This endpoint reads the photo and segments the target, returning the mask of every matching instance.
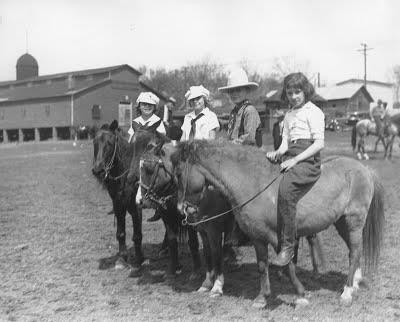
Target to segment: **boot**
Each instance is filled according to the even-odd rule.
[[[160,218],[161,220],[161,215],[159,211],[155,211],[154,215],[148,219],[147,218],[147,222],[155,222],[159,220]]]
[[[282,227],[281,232],[282,232],[281,237],[281,245],[279,253],[276,258],[273,264],[277,266],[287,266],[294,257],[295,253],[294,249],[296,237],[295,216],[295,212],[291,213],[287,212],[289,213],[281,214],[283,218],[282,217],[281,223]]]

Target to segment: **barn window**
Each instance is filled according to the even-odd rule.
[[[3,120],[4,120],[4,112],[2,109],[0,112],[0,119]]]
[[[22,115],[22,118],[25,118],[26,116],[26,109],[24,108],[23,107],[21,111]]]
[[[336,104],[332,104],[332,107],[336,107]]]
[[[50,115],[50,105],[46,105],[45,108],[45,113],[46,117],[49,117]]]
[[[101,116],[101,106],[99,105],[93,105],[92,108],[92,119],[95,120],[100,120]]]

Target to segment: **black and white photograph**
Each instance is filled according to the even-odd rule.
[[[395,0],[248,0],[0,0],[0,321],[400,321],[400,175],[400,40],[399,25],[400,2]]]

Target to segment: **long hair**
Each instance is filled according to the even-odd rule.
[[[289,103],[287,97],[287,90],[290,89],[299,89],[303,91],[305,96],[305,102],[311,101],[314,98],[315,94],[315,90],[313,86],[304,74],[300,72],[296,72],[298,73],[292,73],[288,75],[284,78],[283,86],[283,90],[281,96],[281,100],[285,102],[287,104]]]

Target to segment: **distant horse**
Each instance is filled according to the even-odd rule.
[[[392,151],[395,137],[400,135],[400,114],[396,114],[388,118],[390,121],[386,129],[386,130],[388,137],[387,142],[385,148],[385,153],[384,157],[390,159],[392,156]]]
[[[351,140],[353,149],[353,151],[357,148],[357,156],[360,161],[364,157],[367,161],[369,158],[368,154],[365,151],[365,139],[369,134],[377,136],[376,127],[376,123],[368,119],[364,119],[357,122],[355,126],[353,127]],[[383,143],[385,151],[384,158],[391,158],[392,152],[393,143],[396,136],[399,135],[399,126],[400,124],[399,115],[395,115],[390,117],[387,113],[383,121],[384,131],[384,136],[379,136],[375,144],[374,153],[378,152],[377,151],[377,147],[380,141]],[[387,142],[385,142],[385,137],[388,137]],[[359,138],[358,143],[357,142],[357,137]]]
[[[201,263],[199,253],[199,244],[196,231],[192,228],[186,230],[181,224],[182,219],[177,210],[176,190],[170,191],[171,186],[170,184],[164,192],[162,199],[152,198],[151,204],[141,204],[143,206],[156,209],[160,214],[166,229],[166,234],[164,238],[167,240],[170,258],[167,278],[171,280],[180,269],[178,258],[178,238],[187,232],[188,236],[188,242],[193,262],[193,270],[190,279],[197,277]],[[134,135],[132,142],[134,149],[134,154],[130,163],[128,177],[128,185],[133,186],[139,181],[140,175],[139,166],[142,155],[152,147],[149,143],[153,138],[156,142],[167,139],[163,136],[158,134],[158,132],[144,132],[139,136]],[[177,129],[171,128],[170,133]]]
[[[175,152],[170,155],[166,153],[164,159],[171,158],[178,180],[178,209],[186,208],[187,188],[189,185],[192,193],[201,193],[206,185],[211,184],[222,192],[228,197],[232,206],[239,208],[235,210],[235,217],[240,227],[251,240],[255,248],[260,278],[260,292],[252,306],[264,308],[271,293],[268,269],[268,243],[277,248],[277,222],[276,205],[278,184],[279,180],[273,181],[279,177],[279,167],[275,165],[267,165],[264,153],[257,148],[245,147],[223,141],[219,142],[206,142],[182,143]],[[322,163],[322,175],[313,187],[298,203],[296,220],[298,236],[305,236],[327,229],[332,223],[349,248],[349,273],[341,298],[344,303],[351,303],[353,293],[357,288],[361,278],[360,257],[363,250],[365,268],[372,271],[377,265],[382,241],[384,220],[383,189],[378,179],[372,171],[353,159],[342,157],[331,157]],[[305,288],[297,278],[293,262],[287,265],[291,281],[302,301],[308,301],[304,298]],[[267,183],[274,182],[268,189],[263,191]],[[250,202],[245,203],[252,197],[256,198]],[[223,285],[223,279],[218,282]]]
[[[204,281],[198,291],[203,292],[211,291],[210,295],[213,297],[222,295],[223,291],[220,281],[223,277],[223,252],[227,253],[231,250],[229,244],[235,223],[231,205],[227,197],[213,187],[208,185],[204,185],[203,190],[199,193],[192,193],[190,185],[186,186],[186,206],[184,212],[186,216],[186,223],[190,226],[195,226],[197,230],[200,234],[203,242],[203,248],[207,269],[206,276]],[[172,155],[177,149],[175,144],[165,144],[161,142],[154,148],[143,154],[141,158],[140,175],[140,184],[144,198],[144,202],[148,201],[160,204],[162,200],[175,193],[177,179],[174,177],[172,161],[167,158],[163,158],[164,155]],[[310,245],[313,268],[315,273],[318,273],[318,264],[323,263],[323,257],[319,239],[315,236],[306,236]],[[222,245],[222,236],[224,236],[224,252]],[[298,242],[296,248],[296,261],[297,259]]]
[[[118,259],[115,266],[125,265],[128,258],[128,253],[126,243],[126,223],[125,219],[127,210],[132,217],[133,227],[133,240],[135,248],[135,257],[134,266],[139,267],[144,260],[142,249],[142,213],[140,208],[137,208],[133,197],[136,193],[137,187],[127,184],[127,175],[132,157],[134,152],[134,146],[128,143],[127,141],[118,130],[118,121],[113,121],[109,127],[105,125],[98,131],[93,141],[94,155],[92,172],[96,177],[106,188],[112,200],[114,213],[117,221],[117,230],[116,237],[119,244]]]

